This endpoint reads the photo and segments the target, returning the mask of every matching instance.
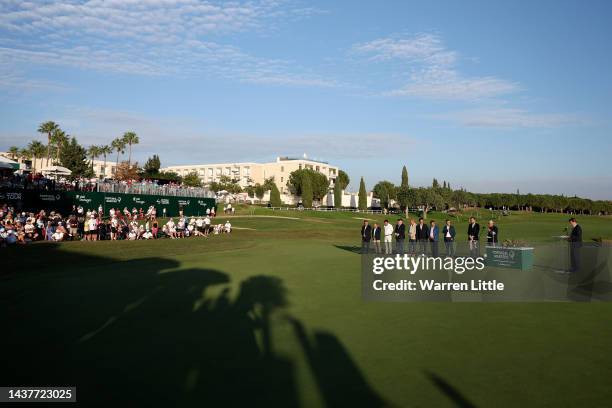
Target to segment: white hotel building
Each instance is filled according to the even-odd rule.
[[[258,163],[250,162],[172,166],[166,167],[161,170],[166,171],[172,171],[177,173],[182,176],[195,172],[204,184],[208,184],[212,182],[218,182],[221,176],[228,176],[242,187],[258,183],[263,184],[265,179],[273,177],[281,194],[288,194],[287,182],[292,171],[300,169],[311,169],[319,172],[325,175],[330,181],[331,188],[338,174],[339,168],[335,166],[330,165],[326,162],[303,158],[277,157],[276,161],[267,163]]]

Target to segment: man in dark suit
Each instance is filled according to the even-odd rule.
[[[470,252],[470,257],[477,257],[480,255],[479,242],[479,237],[480,227],[475,218],[471,216],[469,220],[468,231],[468,240]]]
[[[431,251],[431,256],[434,257],[438,257],[438,251],[439,231],[438,227],[436,224],[434,220],[430,221],[429,236],[428,238],[430,243]]]
[[[498,228],[495,224],[493,220],[489,220],[488,224],[487,237],[487,243],[491,246],[495,246],[498,242]]]
[[[570,247],[570,272],[578,272],[580,268],[581,264],[581,251],[583,239],[582,236],[582,230],[581,226],[577,223],[576,219],[572,217],[569,221],[572,228],[570,235],[568,239]]]
[[[405,230],[405,226],[402,219],[399,219],[395,227],[395,231],[394,231],[396,239],[396,253],[401,254],[403,254],[404,250]]]
[[[423,218],[419,218],[419,223],[416,227],[416,237],[419,244],[419,249],[422,255],[426,255],[426,243],[429,238],[429,229],[425,223]]]
[[[371,237],[372,237],[372,228],[369,224],[367,220],[364,220],[363,224],[361,228],[361,236],[362,240],[361,253],[365,254],[369,253]]]
[[[445,226],[443,228],[442,234],[443,234],[446,251],[446,257],[454,257],[455,253],[454,242],[456,234],[455,227],[452,225],[450,220],[446,220]]]
[[[381,238],[381,230],[380,226],[376,223],[374,223],[372,231],[372,237],[374,244],[375,249],[375,253],[379,254],[382,253],[381,248],[381,242],[380,244]]]

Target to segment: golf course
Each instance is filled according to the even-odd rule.
[[[1,249],[0,300],[2,385],[77,386],[77,401],[88,406],[246,406],[413,407],[577,407],[609,406],[612,399],[612,352],[612,305],[604,302],[463,302],[365,302],[361,295],[359,229],[364,218],[381,224],[385,215],[352,212],[286,211],[240,206],[233,216],[218,215],[215,223],[231,220],[233,232],[204,238],[52,243],[44,242]],[[500,241],[510,239],[554,244],[567,226],[568,214],[514,212],[507,216],[476,210],[452,217],[459,239],[465,240],[468,215],[476,215],[482,226],[492,216],[500,229]],[[612,217],[577,216],[586,241],[612,238]],[[448,215],[432,212],[427,216],[441,224]],[[394,224],[398,215],[387,215]]]

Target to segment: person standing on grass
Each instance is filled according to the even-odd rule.
[[[447,219],[444,227],[442,232],[443,234],[446,251],[446,257],[454,257],[455,253],[454,242],[456,233],[455,228],[451,223],[451,221]]]
[[[371,238],[372,236],[372,229],[367,220],[364,220],[363,224],[361,228],[361,238],[362,242],[361,247],[361,253],[366,255],[369,251]]]
[[[489,220],[488,224],[487,239],[487,243],[491,246],[495,246],[498,242],[498,228],[495,224],[493,220]]]
[[[470,252],[470,257],[478,257],[480,253],[479,246],[479,238],[480,226],[476,221],[475,217],[470,217],[469,221],[468,230],[468,240]]]
[[[384,238],[384,253],[387,254],[392,254],[392,239],[394,231],[394,229],[387,219],[385,219],[384,222],[383,230]]]
[[[380,254],[381,252],[381,246],[380,242],[381,238],[381,230],[380,226],[376,223],[375,222],[372,231],[372,239],[374,243],[375,253]]]
[[[438,251],[439,231],[438,227],[436,224],[435,220],[430,221],[429,236],[428,238],[430,243],[431,251],[431,256],[434,257],[438,257]]]
[[[417,226],[415,220],[412,218],[410,218],[409,225],[408,233],[409,237],[409,247],[408,251],[410,255],[415,255],[417,250]]]
[[[582,229],[573,216],[569,221],[572,228],[570,235],[568,239],[570,247],[570,273],[574,273],[579,271],[581,264],[581,251],[583,239]]]
[[[399,219],[395,227],[396,247],[396,253],[401,254],[405,253],[404,252],[405,228],[405,226],[402,219]]]
[[[424,256],[427,253],[426,244],[429,238],[429,230],[428,226],[424,223],[424,219],[419,217],[419,223],[416,228],[417,230],[416,234],[416,238],[419,244],[419,250],[421,253],[420,255]]]

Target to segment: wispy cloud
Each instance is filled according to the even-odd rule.
[[[294,86],[332,87],[339,84],[335,81],[321,77],[287,61],[252,55],[231,44],[231,36],[238,33],[265,31],[279,24],[314,15],[319,11],[313,8],[300,8],[287,1],[263,0],[217,3],[193,0],[92,0],[81,2],[66,0],[57,2],[25,2],[8,1],[0,2],[0,59],[13,65],[15,72],[22,67],[34,65],[59,66],[123,74],[192,76],[196,75],[220,77],[247,82]]]
[[[545,113],[534,113],[526,110],[514,108],[490,108],[474,109],[449,113],[430,115],[434,119],[444,120],[459,124],[466,127],[483,128],[552,128],[573,125],[582,125],[590,123],[588,118],[579,115],[571,114]]]
[[[351,53],[367,56],[369,60],[374,62],[395,60],[400,61],[409,74],[409,81],[401,87],[382,93],[389,96],[409,96],[443,100],[480,100],[519,91],[521,86],[515,82],[491,76],[477,77],[464,75],[456,68],[460,55],[457,51],[449,50],[438,35],[427,33],[421,33],[407,38],[384,38],[354,45]]]
[[[300,155],[306,152],[310,157],[331,161],[357,159],[377,159],[380,155],[380,146],[392,145],[396,148],[386,154],[390,157],[401,157],[419,141],[410,135],[390,133],[347,133],[343,132],[325,133],[309,133],[297,132],[286,134],[264,134],[245,132],[222,131],[209,129],[207,123],[193,118],[170,116],[146,115],[141,112],[71,106],[65,109],[64,113],[58,114],[56,120],[67,133],[78,136],[79,142],[85,145],[101,145],[109,143],[128,129],[147,137],[141,137],[141,142],[134,151],[136,160],[142,161],[152,154],[161,154],[164,165],[207,162],[232,161],[272,160],[279,155]],[[0,146],[14,144],[15,135],[0,131]],[[207,148],[213,141],[214,149]]]

